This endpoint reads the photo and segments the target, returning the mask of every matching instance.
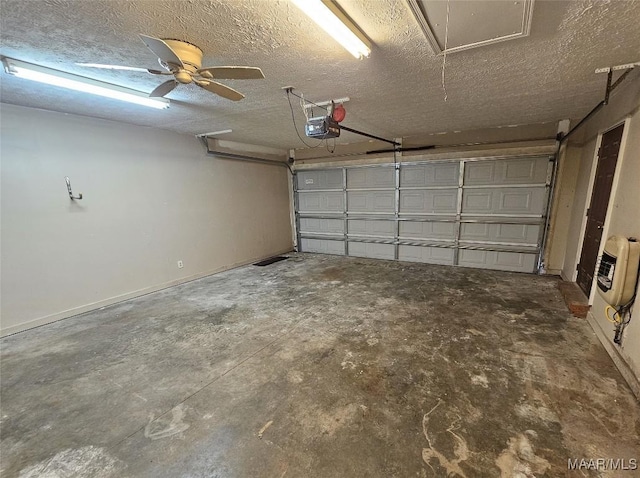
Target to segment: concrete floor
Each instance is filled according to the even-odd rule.
[[[263,268],[247,266],[5,338],[1,342],[1,474],[7,477],[426,477],[637,476],[633,473],[567,472],[567,459],[640,458],[640,414],[637,402],[585,321],[569,317],[553,278],[448,267],[302,254]]]

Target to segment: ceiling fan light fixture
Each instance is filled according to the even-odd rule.
[[[356,58],[361,59],[370,55],[371,51],[371,45],[366,37],[358,28],[341,10],[332,0],[292,0],[292,2]]]
[[[162,98],[150,98],[145,93],[104,82],[32,64],[4,57],[2,60],[5,72],[17,77],[72,90],[109,98],[158,109],[165,109],[169,107],[169,100]]]

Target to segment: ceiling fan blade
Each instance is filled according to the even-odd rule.
[[[141,34],[138,34],[147,47],[161,60],[165,63],[177,65],[181,68],[184,68],[184,64],[168,44],[167,44],[161,39]]]
[[[215,67],[208,67],[197,70],[197,73],[202,74],[206,72],[216,79],[263,79],[264,75],[261,69],[257,67],[235,66],[219,66]],[[206,74],[202,76],[206,76]]]
[[[149,97],[163,97],[174,89],[178,84],[177,80],[172,79],[165,82],[160,85],[153,90],[149,95]]]
[[[237,101],[242,100],[245,96],[241,93],[227,86],[214,81],[206,80],[208,81],[200,81],[196,82],[197,85],[205,89],[218,95],[233,101]]]
[[[172,75],[173,73],[165,71],[136,67],[125,66],[117,65],[101,64],[89,63],[74,63],[78,66],[84,67],[104,69],[119,70],[131,71],[146,72],[156,75]]]

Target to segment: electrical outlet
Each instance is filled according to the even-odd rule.
[[[177,264],[178,268],[183,268],[184,266],[183,262],[184,261],[181,260],[177,261]]]

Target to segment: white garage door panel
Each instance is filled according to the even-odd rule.
[[[301,241],[301,249],[306,252],[311,252],[328,254],[339,255],[344,255],[344,241],[312,239],[302,238]]]
[[[459,179],[459,162],[449,163],[444,163],[402,166],[400,174],[400,187],[423,187],[446,186],[457,186]]]
[[[440,189],[436,190],[404,190],[400,191],[400,213],[409,214],[455,214],[457,205],[457,189]]]
[[[373,220],[348,220],[348,234],[353,235],[376,236],[393,238],[395,233],[395,221]]]
[[[467,186],[480,185],[498,185],[529,184],[545,184],[547,179],[547,170],[549,165],[549,161],[548,157],[539,157],[537,158],[531,158],[507,160],[485,161],[468,162],[465,166],[464,183]]]
[[[347,169],[347,188],[395,188],[395,172],[393,168],[389,167],[372,167],[370,168],[361,168]]]
[[[393,260],[395,257],[395,246],[391,244],[382,244],[358,242],[350,242],[348,244],[349,255],[351,256],[373,258]]]
[[[449,240],[453,241],[455,239],[456,225],[454,222],[420,222],[400,221],[399,228],[399,234],[400,238],[430,239],[443,240]]]
[[[300,218],[300,231],[306,233],[321,233],[344,234],[344,220],[340,219],[331,219],[309,218]]]
[[[412,163],[383,164],[361,167],[353,166],[316,171],[302,171],[298,173],[297,214],[301,250],[376,258],[493,269],[532,273],[538,268],[539,254],[543,235],[552,167],[549,156],[547,157],[474,158],[428,161],[418,160]]]
[[[400,245],[398,259],[404,261],[427,263],[447,265],[453,265],[454,261],[454,249],[447,248],[431,247],[420,246]]]
[[[332,170],[303,171],[297,172],[297,178],[298,190],[332,189],[343,189],[343,173],[341,169],[334,169]]]
[[[502,270],[518,272],[533,272],[535,268],[537,256],[534,254],[511,252],[469,250],[463,249],[459,251],[458,265],[463,266],[478,268]]]
[[[538,187],[534,188],[509,188],[487,189],[465,189],[463,195],[462,214],[484,214],[491,215],[495,214],[520,215],[542,215],[545,211],[545,200],[547,192],[546,187]]]
[[[460,233],[460,241],[482,241],[515,244],[528,244],[533,245],[537,244],[540,231],[540,225],[522,224],[503,224],[469,223],[462,223]]]
[[[306,192],[304,193],[299,193],[299,211],[303,213],[308,212],[344,212],[344,196],[342,192]]]
[[[395,209],[395,191],[348,191],[347,196],[348,212],[379,213],[394,213]]]

